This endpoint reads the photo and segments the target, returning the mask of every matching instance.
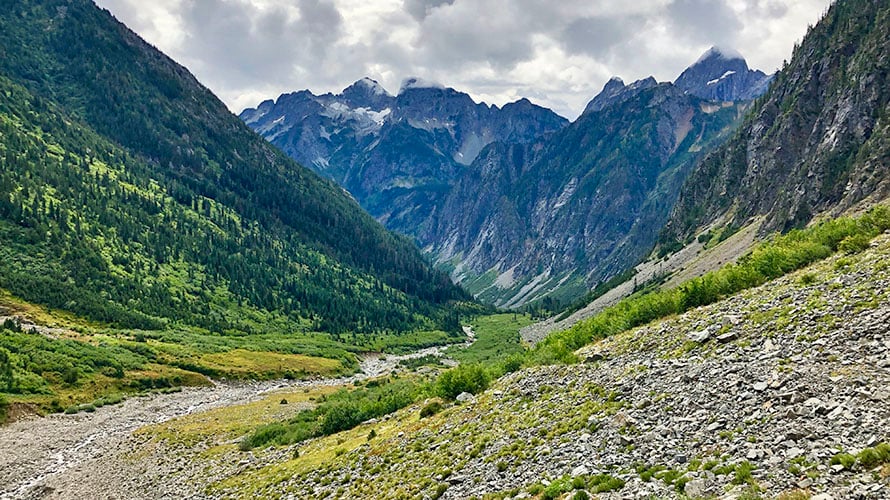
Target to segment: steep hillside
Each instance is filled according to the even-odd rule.
[[[341,184],[375,217],[389,228],[414,237],[420,234],[430,213],[434,213],[455,181],[486,145],[495,141],[527,142],[565,126],[568,122],[551,111],[533,104],[525,99],[499,107],[475,103],[467,94],[413,77],[405,81],[397,96],[391,95],[375,81],[366,78],[356,82],[337,95],[327,94],[316,96],[307,90],[283,95],[275,101],[266,101],[256,108],[242,111],[241,119],[293,158]]]
[[[386,232],[334,184],[295,164],[249,130],[187,72],[87,0],[46,2],[24,1],[8,5],[0,15],[0,125],[3,129],[0,162],[0,286],[25,300],[72,312],[88,320],[128,328],[194,327],[217,333],[299,332],[311,330],[373,334],[424,328],[458,329],[446,303],[465,296],[442,274],[431,270],[409,240]]]
[[[710,154],[693,172],[683,189],[662,237],[664,247],[676,248],[716,221],[731,229],[741,227],[754,216],[765,216],[761,234],[803,225],[820,213],[836,214],[864,200],[880,200],[890,194],[890,107],[890,38],[890,6],[879,0],[854,0],[835,3],[820,23],[810,30],[787,64],[783,67],[767,94],[760,99],[735,136],[722,147]]]

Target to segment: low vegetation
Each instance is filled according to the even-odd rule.
[[[613,335],[664,317],[684,312],[699,306],[710,304],[746,289],[752,288],[829,256],[839,251],[847,253],[857,252],[866,248],[873,237],[890,228],[890,209],[880,205],[859,218],[841,218],[820,223],[806,229],[792,231],[759,245],[735,264],[729,264],[722,268],[686,282],[678,288],[648,292],[632,296],[567,330],[551,334],[526,355],[525,363],[530,365],[575,362],[574,351],[596,339]]]

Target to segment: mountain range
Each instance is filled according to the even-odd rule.
[[[338,94],[315,95],[305,89],[240,113],[245,122],[292,157],[341,184],[378,220],[393,230],[413,237],[429,256],[456,281],[482,300],[510,308],[546,297],[557,303],[566,303],[639,261],[649,252],[687,174],[698,156],[727,137],[753,98],[764,91],[772,77],[750,69],[739,54],[714,47],[680,75],[675,84],[658,82],[651,77],[626,85],[617,77],[610,80],[573,124],[525,99],[500,107],[474,103],[467,93],[409,77],[394,97],[372,79],[361,79]]]

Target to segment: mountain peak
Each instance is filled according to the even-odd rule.
[[[625,101],[645,90],[656,86],[657,82],[652,76],[633,82],[629,85],[625,85],[623,80],[616,76],[614,76],[607,81],[600,93],[591,100],[586,107],[583,114],[599,111],[605,108]]]
[[[403,94],[406,90],[415,89],[439,89],[444,90],[446,87],[440,83],[413,76],[405,79],[400,88],[399,94]]]
[[[746,100],[754,98],[763,93],[766,89],[771,77],[758,70],[751,70],[744,58],[737,50],[713,46],[705,52],[698,60],[685,70],[674,82],[676,86],[690,94],[703,98],[712,100],[731,101]]]
[[[744,56],[737,50],[732,48],[716,46],[713,46],[706,51],[705,51],[693,65],[695,65],[711,59],[738,60],[745,60]]]
[[[349,93],[351,88],[354,91],[363,91],[373,95],[389,97],[393,96],[381,85],[375,80],[368,77],[363,77],[342,91],[343,94]]]

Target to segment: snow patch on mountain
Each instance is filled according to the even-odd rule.
[[[736,74],[736,71],[735,71],[729,70],[731,71],[726,71],[722,76],[716,79],[711,80],[707,82],[707,85],[711,85],[715,84],[728,77],[734,74]]]

